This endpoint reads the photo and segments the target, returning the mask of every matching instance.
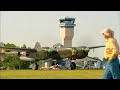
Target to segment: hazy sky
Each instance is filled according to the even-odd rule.
[[[93,46],[104,45],[105,43],[103,37],[100,32],[106,27],[108,27],[115,31],[115,36],[118,41],[118,42],[120,46],[120,11],[2,11],[1,13],[0,11],[1,16],[0,33],[0,40],[5,43],[13,43],[19,46],[21,46],[26,43],[27,47],[32,47],[32,49],[37,41],[44,47],[47,46],[51,47],[52,46],[56,43],[61,43],[60,35],[59,30],[60,29],[59,24],[59,19],[64,17],[66,16],[73,17],[77,20],[75,20],[76,27],[75,25],[74,31],[73,46]],[[100,48],[102,49],[95,49],[95,51],[90,51],[89,56],[97,56],[101,58],[103,57],[103,52],[104,48]]]

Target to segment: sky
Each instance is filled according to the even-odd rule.
[[[94,46],[105,45],[105,41],[101,33],[102,30],[106,27],[108,27],[112,29],[115,33],[115,37],[117,40],[120,47],[120,11],[0,11],[0,42],[9,43],[13,43],[17,45],[17,46],[21,46],[25,43],[27,47],[29,47],[33,48],[36,42],[38,42],[40,43],[42,47],[51,47],[55,44],[57,43],[61,43],[60,34],[59,19],[64,17],[67,16],[75,18],[75,23],[76,25],[74,29],[74,34],[72,46]],[[100,48],[98,49],[92,50],[90,51],[89,56],[103,58],[103,54],[104,48]]]

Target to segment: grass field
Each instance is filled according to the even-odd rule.
[[[102,79],[102,78],[104,71],[105,70],[0,70],[0,79]]]

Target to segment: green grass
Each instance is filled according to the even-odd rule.
[[[102,78],[104,71],[105,70],[0,70],[0,79],[102,79]]]

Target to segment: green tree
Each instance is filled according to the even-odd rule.
[[[3,66],[3,62],[0,58],[0,67]]]
[[[7,67],[5,68],[10,67],[12,69],[18,69],[19,68],[18,61],[17,62],[18,58],[8,55],[7,55],[4,60],[3,62],[5,63],[3,63],[4,67]]]
[[[31,47],[28,47],[28,49],[31,49]]]
[[[10,67],[10,69],[28,69],[29,67],[29,62],[24,61],[20,60],[17,56],[13,56],[7,55],[4,60],[3,63],[3,65],[5,68]]]
[[[18,46],[16,46],[16,48],[21,48]]]
[[[17,45],[8,43],[4,45],[6,46],[4,47],[9,48],[16,48],[16,46]]]
[[[22,44],[24,45],[20,48],[27,48],[25,44]]]

